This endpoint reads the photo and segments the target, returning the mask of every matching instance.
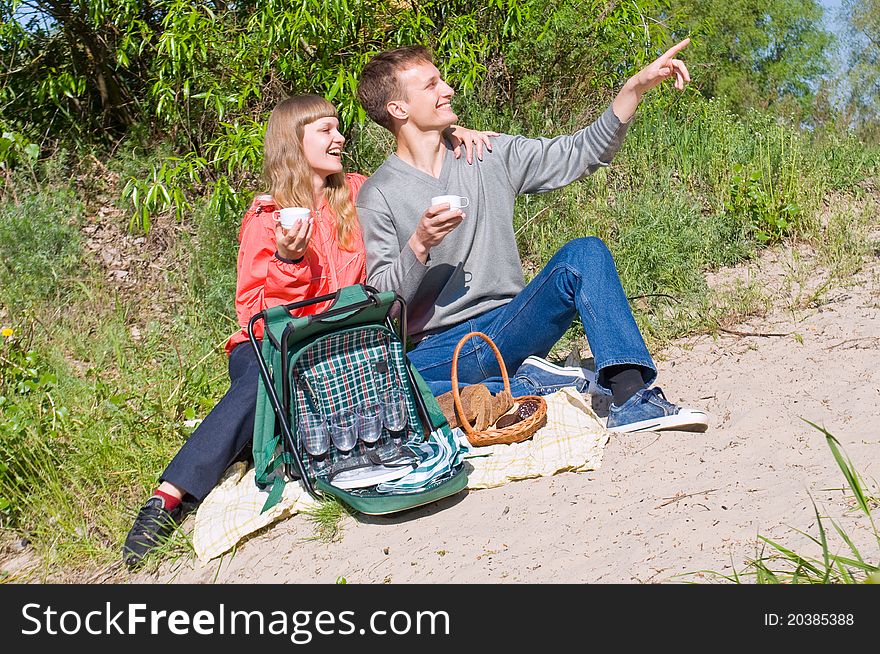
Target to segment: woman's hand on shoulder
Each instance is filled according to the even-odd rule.
[[[297,260],[304,256],[311,238],[313,229],[313,218],[306,220],[301,220],[292,227],[288,229],[283,228],[280,223],[276,223],[275,229],[276,241],[276,247],[279,255],[285,259],[293,260]]]
[[[447,129],[447,134],[452,146],[455,159],[461,158],[463,148],[465,152],[466,160],[469,164],[473,163],[473,154],[476,149],[478,159],[482,162],[484,146],[490,153],[492,148],[490,137],[501,135],[493,131],[481,131],[473,130],[456,125],[454,125]]]

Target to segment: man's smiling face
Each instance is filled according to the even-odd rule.
[[[428,62],[422,62],[397,74],[401,83],[406,92],[407,101],[399,101],[401,107],[405,108],[409,121],[417,127],[424,130],[437,129],[442,130],[455,123],[458,117],[451,108],[451,100],[455,92],[442,78],[437,67]]]

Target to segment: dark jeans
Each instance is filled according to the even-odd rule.
[[[595,362],[599,385],[607,391],[607,383],[601,371],[609,366],[630,365],[640,368],[646,386],[656,379],[656,368],[633,317],[610,251],[600,239],[589,236],[566,243],[527,286],[507,304],[420,341],[407,355],[437,396],[451,390],[451,363],[456,344],[468,331],[484,332],[498,347],[510,378],[512,394],[516,396],[536,394],[536,389],[525,379],[517,379],[514,374],[524,360],[531,355],[545,356],[566,331],[576,316],[580,316]],[[473,337],[461,350],[458,362],[459,384],[484,383],[493,394],[504,388],[499,367],[491,348],[481,338]]]
[[[258,363],[250,344],[246,342],[235,347],[229,357],[230,388],[190,436],[162,474],[161,479],[185,491],[200,501],[214,488],[229,465],[238,459],[252,442],[257,391],[260,380]]]

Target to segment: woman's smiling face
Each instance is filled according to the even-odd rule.
[[[342,172],[343,168],[341,159],[342,149],[345,139],[338,129],[338,119],[334,117],[323,117],[303,126],[303,138],[302,147],[307,162],[314,172],[324,177]]]

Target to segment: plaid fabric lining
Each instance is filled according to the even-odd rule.
[[[291,424],[296,442],[303,436],[299,429],[299,416],[309,415],[311,421],[325,419],[337,411],[353,411],[358,406],[382,402],[390,388],[399,388],[404,398],[408,423],[404,434],[395,434],[397,442],[417,442],[422,440],[421,424],[406,372],[403,345],[385,329],[376,325],[337,332],[318,339],[301,352],[291,368],[290,377],[292,417]],[[359,439],[351,451],[343,452],[335,447],[329,437],[329,431],[311,430],[309,447],[315,451],[326,450],[326,454],[313,457],[302,448],[300,455],[309,477],[326,476],[331,466],[338,470],[347,458],[369,460],[366,445]],[[394,447],[394,440],[389,432],[383,428],[382,436],[371,448]]]

